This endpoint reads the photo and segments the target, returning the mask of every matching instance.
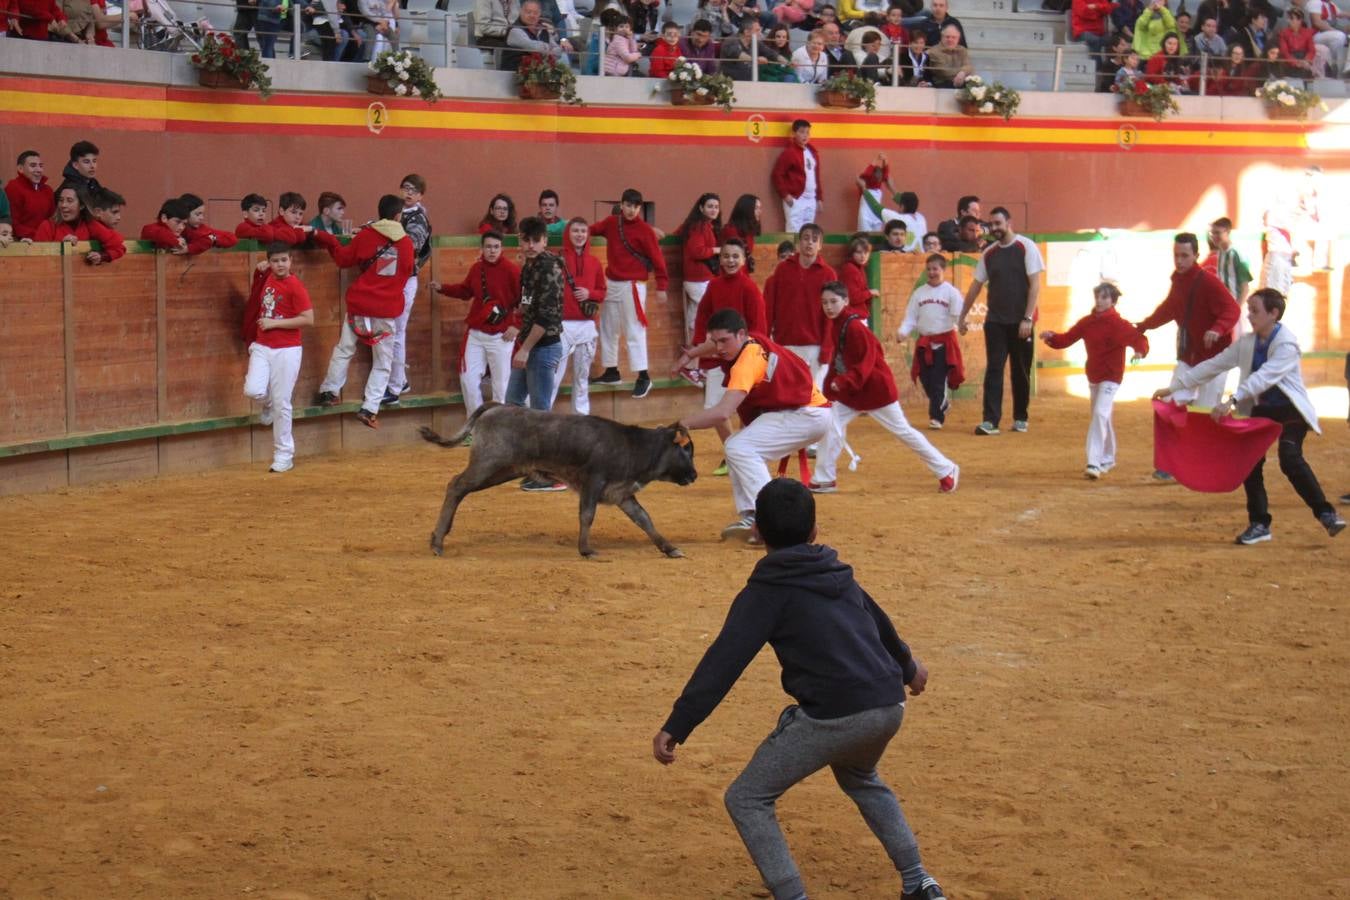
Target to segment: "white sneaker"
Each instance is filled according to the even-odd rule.
[[[294,468],[293,460],[282,463],[274,461],[270,467],[268,472],[278,474],[287,472]]]
[[[1097,480],[1101,478],[1102,472],[1100,468],[1089,464],[1084,471],[1084,476],[1090,480]]]
[[[943,427],[943,422],[936,419],[930,419],[929,426],[930,430],[941,430]]]
[[[270,403],[264,405],[261,409],[259,415],[259,424],[265,426],[269,426],[273,424],[274,417],[272,407]]]
[[[754,515],[745,515],[722,529],[720,536],[722,540],[736,539],[743,540],[748,540],[752,535],[755,522]]]

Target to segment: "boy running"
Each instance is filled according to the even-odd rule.
[[[794,785],[827,766],[883,845],[902,879],[902,900],[944,900],[942,888],[923,868],[918,846],[893,791],[878,776],[877,765],[905,717],[905,684],[916,697],[925,690],[929,672],[898,635],[888,616],[855,580],[852,571],[829,546],[816,544],[814,499],[802,485],[788,478],[768,482],[755,499],[756,522],[767,551],[732,604],[723,628],[698,665],[664,725],[653,739],[653,756],[664,766],[676,761],[676,748],[709,716],[766,643],[772,646],[782,667],[782,685],[795,701],[780,714],[776,728],[759,746],[750,762],[725,793],[725,806],[774,900],[803,900],[808,895],[776,817],[776,800]]]

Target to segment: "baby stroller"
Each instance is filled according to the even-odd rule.
[[[183,23],[166,0],[143,0],[144,7],[140,20],[140,45],[142,49],[175,52],[185,43],[195,50],[201,50],[202,29],[197,25]]]

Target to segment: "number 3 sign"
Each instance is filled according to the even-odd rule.
[[[747,137],[751,142],[758,143],[763,139],[766,129],[766,121],[764,116],[759,114],[751,114],[746,121],[746,133]]]

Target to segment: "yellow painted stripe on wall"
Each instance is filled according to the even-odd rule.
[[[898,123],[881,119],[866,123],[840,122],[817,116],[812,129],[817,139],[952,143],[1031,146],[1049,144],[1097,147],[1117,146],[1119,127],[1131,124],[1137,129],[1137,144],[1158,147],[1211,147],[1259,150],[1350,149],[1350,128],[1334,127],[1310,135],[1301,130],[1208,130],[1202,127],[1163,130],[1150,128],[1151,122],[1122,120],[1119,126],[1073,127]],[[189,101],[98,97],[93,105],[89,97],[73,93],[0,91],[0,110],[31,115],[95,116],[115,119],[270,126],[281,125],[365,128],[365,106],[260,105]],[[649,116],[612,116],[558,115],[551,109],[518,114],[458,109],[396,109],[390,111],[390,125],[397,128],[452,131],[555,132],[559,134],[737,138],[745,136],[745,118],[735,113],[725,118],[684,119]],[[786,136],[786,123],[766,123],[766,137]]]

